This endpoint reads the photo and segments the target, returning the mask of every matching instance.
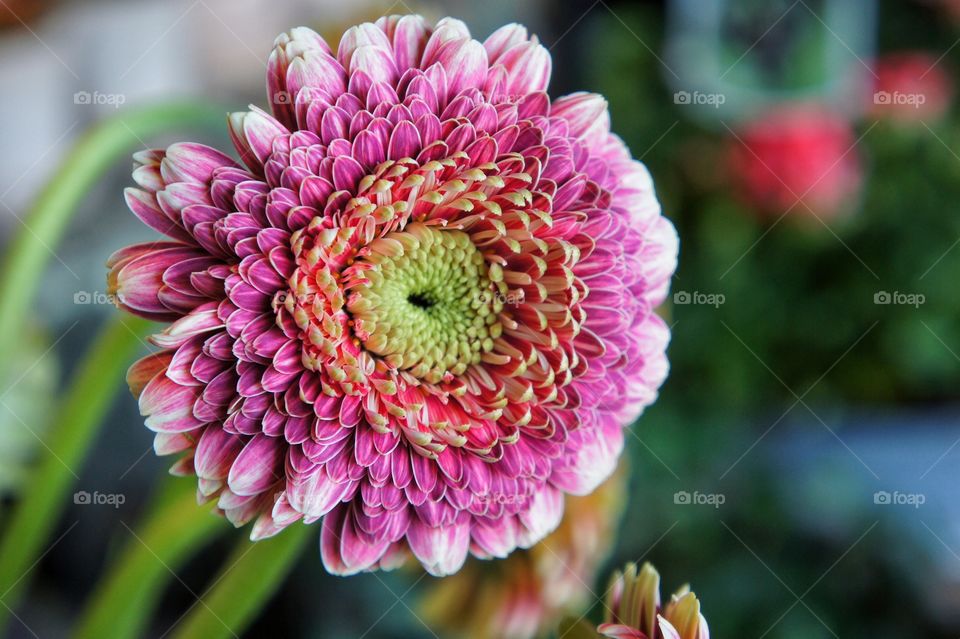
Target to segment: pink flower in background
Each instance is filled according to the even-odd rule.
[[[696,596],[685,586],[675,593],[665,605],[661,604],[660,589],[660,577],[656,570],[647,562],[639,571],[635,563],[626,566],[623,572],[616,573],[608,592],[606,605],[607,621],[597,628],[601,635],[615,639],[709,639],[710,634],[707,622],[700,612],[700,605]]]
[[[953,91],[952,81],[943,66],[948,64],[923,51],[894,53],[883,56],[874,64],[875,81],[874,92],[871,96],[871,112],[874,117],[910,122],[935,120],[943,116],[949,107]]]
[[[779,217],[789,210],[792,215],[809,215],[811,211],[821,217],[835,216],[854,201],[862,180],[862,171],[855,147],[856,137],[850,124],[843,118],[818,107],[802,105],[776,110],[746,124],[729,141],[730,163],[733,180],[747,201],[770,216]]]
[[[472,39],[464,23],[446,18],[433,28],[418,16],[389,17],[348,29],[335,52],[310,29],[297,28],[277,38],[266,78],[273,116],[256,108],[229,116],[230,133],[243,164],[211,148],[187,142],[140,154],[126,202],[142,221],[171,239],[122,249],[110,259],[110,286],[123,310],[172,324],[152,339],[162,350],[135,363],[128,376],[159,454],[184,453],[173,472],[198,476],[200,500],[214,500],[235,526],[254,520],[252,539],[268,537],[297,521],[322,521],[321,550],[326,569],[341,575],[394,565],[410,551],[434,575],[456,572],[467,556],[500,557],[539,541],[561,521],[565,493],[587,494],[612,473],[623,446],[623,429],[653,400],[666,374],[669,331],[653,309],[663,301],[676,264],[677,240],[673,226],[661,215],[649,174],[611,131],[604,98],[582,92],[551,101],[545,93],[552,65],[548,52],[519,25],[504,26],[482,43]]]
[[[594,626],[582,617],[577,618],[569,617],[561,622],[557,635],[569,639],[710,639],[709,625],[700,611],[700,602],[688,586],[684,586],[674,593],[664,605],[661,599],[659,573],[647,562],[640,568],[634,563],[628,563],[623,570],[615,572],[606,591],[604,606],[605,612],[605,622],[598,626]]]

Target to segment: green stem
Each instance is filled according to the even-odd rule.
[[[80,369],[59,409],[43,453],[0,543],[0,633],[2,637],[12,608],[16,606],[29,574],[63,507],[77,468],[81,465],[116,391],[120,388],[123,371],[138,349],[148,323],[135,319],[116,320],[101,333]],[[44,269],[66,230],[80,201],[108,168],[147,138],[172,127],[206,124],[222,118],[222,112],[210,106],[183,103],[158,106],[124,112],[94,127],[74,146],[23,221],[26,228],[13,239],[6,250],[0,273],[0,353],[10,353],[23,334]],[[8,365],[9,358],[0,358],[0,369]]]
[[[179,126],[195,126],[222,122],[223,111],[207,105],[174,103],[121,112],[116,116],[97,125],[84,134],[65,159],[23,220],[24,229],[7,246],[0,274],[0,353],[12,353],[12,347],[23,333],[23,327],[32,310],[32,301],[38,290],[39,280],[69,224],[78,204],[105,172],[122,157],[126,157],[132,149],[142,146],[142,141],[160,132]]]
[[[141,336],[146,334],[149,323],[141,319],[122,317],[112,321],[98,336],[77,373],[53,421],[53,426],[46,438],[46,449],[30,477],[0,545],[0,627],[0,633],[5,626],[11,609],[16,607],[37,559],[46,547],[48,538],[68,500],[68,494],[87,453],[121,383],[128,362],[141,347]]]
[[[198,507],[196,500],[196,483],[194,479],[168,479],[173,485],[152,506],[146,519],[135,531],[130,531],[129,538],[122,552],[111,565],[107,574],[99,583],[74,634],[75,639],[100,639],[104,637],[115,639],[132,639],[145,636],[143,630],[165,587],[179,569],[198,548],[229,529],[222,518],[214,516],[209,507]]]
[[[303,525],[294,525],[273,538],[254,543],[244,539],[238,544],[217,578],[202,598],[202,602],[194,605],[188,616],[178,628],[173,639],[218,639],[239,636],[253,620],[284,580],[303,550],[308,540],[317,536],[315,527]]]

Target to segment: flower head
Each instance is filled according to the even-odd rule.
[[[623,429],[653,400],[668,370],[664,352],[670,332],[653,310],[664,298],[676,263],[677,241],[672,225],[661,215],[649,175],[610,131],[605,100],[589,93],[549,100],[550,55],[521,25],[504,26],[482,43],[471,38],[464,23],[446,18],[433,27],[418,16],[403,16],[350,28],[335,51],[310,29],[296,28],[277,38],[266,79],[273,115],[256,108],[229,116],[229,130],[243,165],[217,150],[189,142],[138,154],[128,206],[146,223],[171,239],[122,249],[110,259],[110,284],[124,310],[172,324],[152,339],[162,350],[135,363],[128,375],[160,454],[185,452],[173,471],[198,476],[200,499],[212,499],[236,526],[255,519],[252,538],[271,536],[296,521],[322,521],[321,552],[328,571],[344,574],[394,565],[409,549],[432,574],[454,573],[468,556],[501,557],[544,538],[561,520],[565,493],[587,494],[612,473],[623,445]]]
[[[696,597],[686,586],[673,595],[667,605],[661,605],[659,586],[660,576],[648,562],[638,571],[636,564],[631,563],[626,566],[623,572],[615,574],[607,596],[608,621],[597,628],[601,635],[615,639],[709,639],[709,630]]]

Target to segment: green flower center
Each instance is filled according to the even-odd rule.
[[[359,283],[352,290],[346,306],[354,318],[356,332],[367,350],[380,356],[392,367],[409,373],[430,383],[440,382],[447,374],[460,375],[472,364],[480,363],[483,354],[491,350],[502,329],[497,318],[503,306],[490,278],[488,265],[467,234],[462,231],[439,229],[416,223],[371,242],[368,253],[351,266]]]

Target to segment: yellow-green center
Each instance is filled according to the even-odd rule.
[[[440,382],[447,373],[460,376],[471,364],[479,363],[483,353],[490,351],[501,330],[498,318],[502,305],[488,274],[488,265],[467,234],[461,231],[437,229],[420,224],[410,224],[402,231],[391,233],[369,244],[370,253],[357,261],[358,275],[363,281],[354,288],[347,304],[365,348],[381,357],[391,366],[432,383]]]

